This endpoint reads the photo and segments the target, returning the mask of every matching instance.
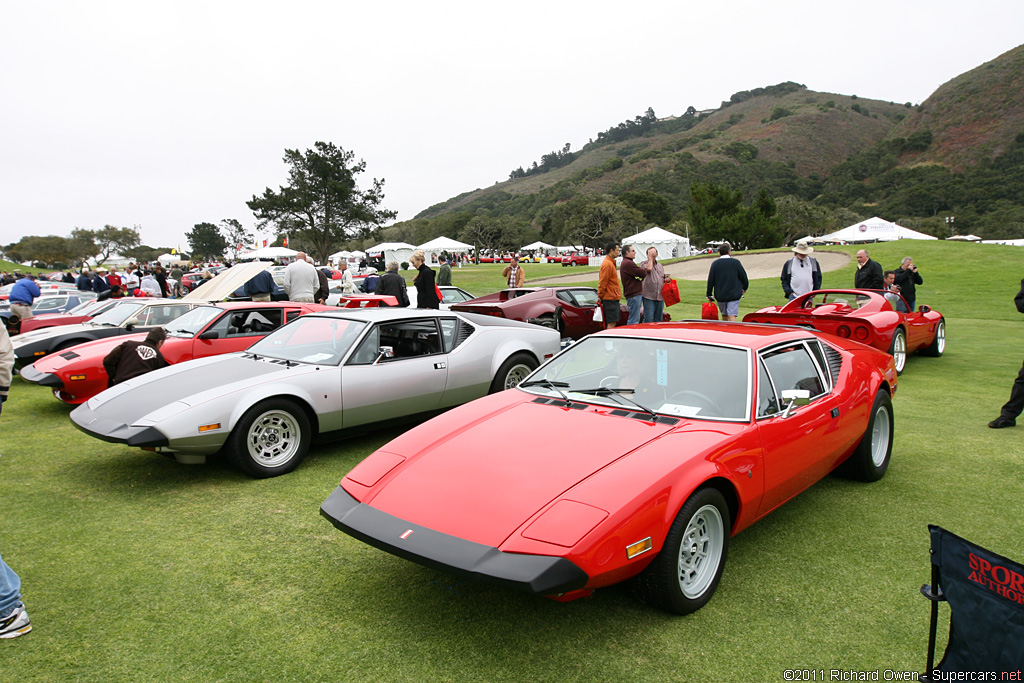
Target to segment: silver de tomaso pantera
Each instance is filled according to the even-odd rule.
[[[70,414],[77,428],[99,439],[174,455],[180,462],[197,463],[220,451],[243,471],[257,478],[287,474],[303,460],[314,436],[386,420],[444,409],[514,386],[542,362],[559,352],[559,336],[553,329],[486,316],[438,311],[377,308],[308,314],[279,329],[241,353],[189,361],[137,377],[98,394]]]

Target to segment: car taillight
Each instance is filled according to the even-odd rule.
[[[842,324],[837,331],[838,336],[845,338],[849,338],[851,333],[850,328]]]
[[[868,333],[867,328],[863,327],[857,327],[854,332],[855,338],[861,341],[868,339]]]

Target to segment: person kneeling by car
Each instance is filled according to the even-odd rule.
[[[160,326],[149,331],[144,341],[126,341],[115,348],[104,358],[103,365],[108,375],[108,388],[112,386],[168,365],[160,350],[166,338],[166,330]]]

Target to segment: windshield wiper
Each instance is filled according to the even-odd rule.
[[[546,379],[538,379],[520,383],[518,387],[541,386],[546,386],[556,391],[565,402],[567,407],[571,406],[571,401],[567,395],[561,391],[561,388],[568,388],[570,385],[566,382],[559,382]]]
[[[598,387],[593,389],[573,389],[574,393],[592,394],[606,396],[610,396],[620,401],[625,401],[640,409],[650,415],[651,419],[656,419],[657,415],[653,410],[630,398],[621,394],[626,393],[634,393],[635,389],[621,388]]]

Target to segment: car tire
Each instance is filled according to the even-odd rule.
[[[921,354],[926,356],[937,357],[941,356],[944,352],[945,344],[945,322],[943,317],[938,323],[935,330],[935,335],[931,344],[927,347],[921,350]]]
[[[255,478],[270,478],[291,472],[300,464],[309,450],[312,434],[311,423],[305,411],[293,401],[281,397],[262,401],[246,411],[230,435],[228,442],[228,454],[231,461],[237,468]]]
[[[894,422],[891,398],[885,389],[881,389],[877,394],[873,403],[868,424],[864,434],[856,449],[840,467],[839,474],[858,481],[873,482],[882,478],[886,472],[890,461],[894,434]]]
[[[491,394],[515,387],[530,373],[540,365],[531,355],[524,353],[516,353],[504,362],[493,379],[489,390]]]
[[[907,360],[907,345],[906,334],[902,328],[897,328],[894,332],[890,346],[889,353],[893,356],[897,374],[902,374],[906,366]]]
[[[722,575],[727,555],[731,523],[728,505],[722,493],[715,488],[709,486],[697,490],[689,497],[680,510],[667,533],[662,549],[652,562],[634,581],[634,591],[643,602],[668,612],[678,614],[689,614],[703,607],[713,596]]]
[[[574,267],[577,265],[575,261],[571,261],[569,264],[570,267]]]

